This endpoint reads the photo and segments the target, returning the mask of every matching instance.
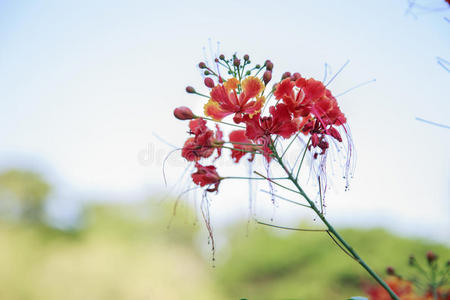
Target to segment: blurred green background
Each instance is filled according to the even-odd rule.
[[[362,286],[372,282],[359,266],[344,254],[325,233],[291,232],[252,223],[236,223],[214,234],[221,242],[214,262],[202,219],[187,205],[181,205],[174,217],[173,210],[174,201],[160,197],[149,198],[148,201],[127,203],[98,203],[92,202],[84,207],[76,223],[62,229],[54,225],[50,226],[46,215],[46,203],[52,187],[38,174],[23,170],[5,170],[0,176],[0,299],[16,300],[37,299],[239,299],[343,299],[350,296],[365,295]],[[383,230],[342,229],[343,235],[378,273],[384,273],[385,266],[394,266],[400,273],[408,274],[407,259],[412,252],[421,258],[430,248],[441,257],[448,259],[449,249],[444,246],[423,241],[397,237]]]

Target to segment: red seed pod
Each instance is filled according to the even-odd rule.
[[[198,65],[199,68],[201,69],[205,69],[207,67],[205,63],[204,62],[200,62]]]
[[[266,68],[266,70],[271,71],[273,70],[273,64],[270,60],[266,60],[265,64]]]
[[[284,74],[283,72],[282,79],[282,80],[286,78],[291,77],[291,73],[289,72],[285,72]]]
[[[186,88],[186,92],[189,93],[196,93],[195,89],[191,86],[187,86]]]
[[[234,58],[233,63],[234,66],[239,67],[240,65],[240,60],[238,58]]]
[[[247,54],[246,53],[243,57],[245,61],[249,61],[249,55]]]
[[[195,116],[191,110],[190,108],[183,106],[175,108],[175,109],[173,113],[176,118],[180,120],[190,120],[195,118]]]
[[[212,88],[216,85],[215,84],[212,78],[208,77],[207,76],[204,80],[205,87],[206,86],[210,88]]]
[[[391,275],[395,275],[395,269],[393,267],[389,266],[388,268],[387,266],[386,272],[387,274],[393,276]]]
[[[272,78],[272,72],[270,71],[265,71],[263,75],[263,80],[265,85],[269,84],[268,83]]]
[[[430,251],[428,251],[426,255],[427,259],[429,264],[433,263],[437,258],[437,256],[434,252]]]

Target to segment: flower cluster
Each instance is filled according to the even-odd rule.
[[[221,149],[226,148],[231,150],[231,158],[237,163],[249,153],[249,161],[253,161],[256,155],[261,154],[269,164],[272,159],[277,140],[286,140],[301,134],[308,138],[307,148],[316,160],[319,155],[325,155],[330,145],[331,140],[335,143],[342,143],[341,132],[347,133],[344,127],[346,120],[330,90],[323,83],[312,78],[307,79],[296,73],[285,72],[279,81],[268,90],[267,85],[272,79],[273,63],[267,59],[264,64],[251,67],[250,57],[246,54],[241,59],[234,55],[228,59],[223,55],[219,55],[211,67],[202,61],[198,66],[203,74],[205,87],[209,89],[207,93],[201,93],[191,86],[186,87],[187,93],[199,95],[208,99],[204,105],[204,116],[197,116],[187,107],[176,108],[174,112],[175,117],[181,120],[189,120],[189,136],[182,149],[182,156],[187,160],[195,163],[197,171],[191,175],[194,183],[202,187],[206,186],[206,192],[218,191],[219,182],[224,178],[218,175],[214,165],[204,165],[200,162],[209,158],[217,151],[214,161],[221,156]],[[223,139],[223,134],[217,123],[225,124],[242,128],[230,132],[227,141]],[[215,132],[207,127],[207,121],[216,122]],[[232,123],[223,121],[229,116]]]
[[[411,280],[407,280],[397,273],[393,267],[387,267],[386,272],[389,276],[385,281],[398,297],[403,300],[450,300],[450,291],[447,284],[448,282],[447,277],[448,271],[449,273],[450,262],[448,261],[440,267],[438,263],[438,257],[434,252],[430,251],[426,254],[426,265],[428,268],[421,266],[412,254],[409,258],[409,265],[414,268],[417,274]],[[390,300],[391,298],[387,292],[380,286],[367,285],[365,288],[370,300]]]

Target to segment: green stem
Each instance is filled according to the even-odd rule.
[[[309,139],[305,147],[302,158],[299,165],[296,175],[295,180],[297,181],[300,171],[302,165],[308,148],[310,143],[311,139]]]
[[[341,236],[328,221],[315,204],[306,194],[292,174],[289,170],[285,165],[277,153],[274,146],[272,147],[274,156],[280,165],[284,170],[291,181],[295,186],[298,190],[298,191],[304,198],[317,215],[327,227],[329,232],[334,235],[337,239],[342,245],[365,270],[378,282],[389,294],[392,299],[397,300],[401,300],[380,277],[371,269],[357,253]]]
[[[227,125],[241,128],[245,129],[245,127],[240,125],[230,123],[221,121],[215,120],[211,118],[205,117],[198,117],[200,118],[218,123],[221,123]]]
[[[255,151],[251,151],[243,149],[234,148],[222,145],[219,147],[222,148],[236,151],[248,153],[261,154]]]
[[[228,177],[223,177],[220,179],[241,179],[262,180],[266,180],[265,178],[255,177],[248,177],[232,176],[226,176]],[[273,178],[271,179],[275,180],[290,179],[287,177],[279,177],[277,178]]]

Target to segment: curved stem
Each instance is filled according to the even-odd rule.
[[[292,183],[294,184],[298,191],[308,203],[317,215],[327,227],[330,234],[332,234],[341,244],[353,257],[375,280],[386,290],[392,299],[397,300],[401,300],[382,279],[372,270],[358,254],[341,236],[328,221],[323,214],[317,207],[313,201],[308,197],[297,181],[289,170],[284,164],[282,160],[276,151],[274,146],[272,149],[273,153],[277,161],[286,173]]]

